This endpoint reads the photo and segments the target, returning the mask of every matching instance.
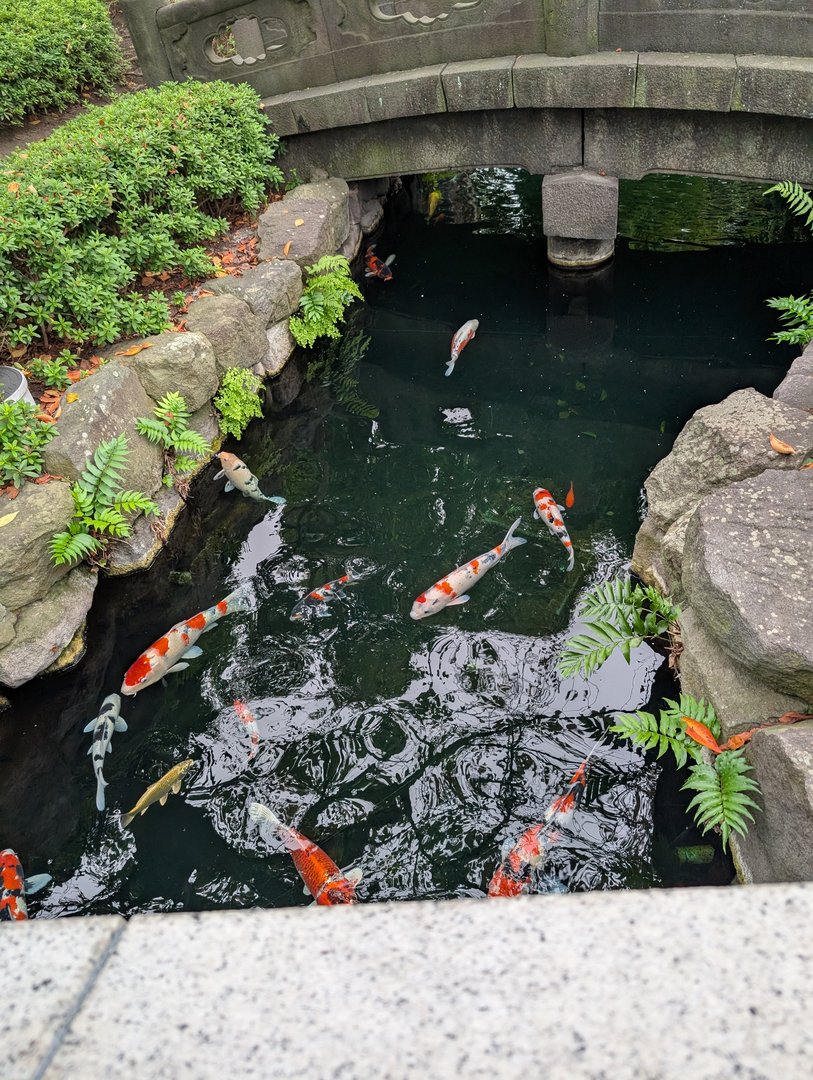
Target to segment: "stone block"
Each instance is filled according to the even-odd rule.
[[[735,56],[714,54],[642,53],[638,56],[638,65],[635,98],[635,107],[718,111],[727,113],[730,109],[737,70]]]
[[[222,377],[226,370],[233,367],[250,368],[264,359],[266,350],[265,330],[261,318],[253,314],[248,305],[231,294],[201,298],[191,305],[186,320],[189,331],[204,335],[213,348],[218,379]]]
[[[786,376],[773,393],[773,398],[795,408],[805,410],[813,410],[813,341],[805,349],[802,355],[793,362]]]
[[[514,106],[512,73],[515,56],[493,59],[466,61],[447,64],[442,71],[442,82],[447,110],[451,112],[492,109],[508,109]]]
[[[267,327],[287,317],[297,310],[303,289],[302,272],[298,264],[290,259],[273,259],[259,264],[237,277],[232,275],[207,281],[204,286],[217,294],[230,294],[248,304],[252,312],[263,320],[263,326]]]
[[[691,607],[684,607],[681,613],[680,622],[683,650],[679,658],[680,688],[698,699],[704,699],[714,707],[722,728],[721,743],[733,735],[791,711],[808,712],[807,703],[801,698],[780,693],[768,686],[726,652],[695,614]]]
[[[653,523],[652,517],[648,515],[637,534],[630,568],[647,583],[653,585],[677,603],[682,603],[684,597],[682,581],[682,563],[686,529],[695,507],[693,506],[663,531]]]
[[[355,79],[292,92],[284,96],[283,100],[288,104],[292,113],[294,128],[285,134],[302,133],[368,123],[372,120],[364,90],[367,79]],[[266,114],[275,108],[276,99],[267,99],[266,104]]]
[[[439,64],[434,66],[403,71],[397,71],[371,77],[364,81],[364,92],[371,122],[404,117],[420,116],[447,111],[441,78],[441,74],[445,65]]]
[[[545,47],[542,51],[552,56],[574,56],[597,52],[598,48],[598,22],[599,0],[543,0],[543,6],[545,29]]]
[[[542,209],[544,234],[549,237],[563,237],[588,240],[615,240],[617,229],[618,197],[618,182],[616,178],[600,175],[582,170],[564,172],[545,175],[542,186]]]
[[[384,210],[380,203],[364,203],[365,209],[361,216],[360,225],[363,236],[369,236],[373,234],[381,223],[384,216]]]
[[[568,269],[586,269],[595,267],[604,263],[614,255],[615,240],[579,239],[550,236],[547,240],[547,257],[551,264]]]
[[[57,582],[45,597],[26,606],[18,615],[13,641],[0,652],[0,684],[13,688],[29,681],[48,669],[70,643],[89,611],[97,581],[97,572],[81,564]]]
[[[280,94],[263,98],[261,106],[268,121],[270,131],[281,137],[297,134],[299,129],[290,104],[288,94]]]
[[[119,542],[112,549],[106,569],[109,576],[123,576],[149,568],[163,548],[184,506],[184,501],[176,490],[164,487],[155,498],[161,515],[157,518],[153,515],[142,515],[137,518],[133,525],[130,537]]]
[[[321,256],[337,252],[349,233],[349,189],[345,180],[334,177],[302,185],[287,194],[283,200],[271,204],[260,217],[258,227],[260,259],[269,260],[282,257],[286,244],[290,243],[287,257],[302,267],[315,263]],[[330,132],[331,136],[338,138],[343,134]]]
[[[18,617],[0,603],[0,650],[12,641],[15,635],[15,625]]]
[[[683,586],[695,615],[735,660],[761,681],[783,693],[813,702],[813,615],[810,568],[813,564],[813,470],[789,471],[768,470],[757,476],[732,484],[703,498],[693,516],[686,534],[683,564]]]
[[[571,57],[532,55],[518,57],[513,68],[514,103],[517,108],[632,108],[635,103],[637,52],[622,53],[602,53]]]
[[[737,73],[732,108],[749,112],[813,118],[813,59],[806,57],[747,55],[736,57]]]
[[[218,379],[214,351],[208,339],[200,334],[171,332],[144,339],[152,344],[152,348],[143,351],[132,357],[121,358],[122,365],[135,371],[146,393],[156,401],[169,392],[176,391],[182,395],[191,411],[195,411],[213,396],[217,389]]]
[[[290,330],[287,319],[269,327],[266,333],[268,349],[264,363],[265,375],[273,377],[279,375],[297,346]]]
[[[123,488],[139,490],[150,496],[160,488],[163,471],[163,457],[161,449],[136,433],[135,420],[139,417],[152,417],[154,402],[146,393],[135,370],[112,359],[91,377],[75,385],[77,400],[71,403],[63,402],[58,434],[45,450],[45,465],[48,472],[73,480],[78,477],[100,443],[123,433],[127,436],[129,451],[126,465],[121,474]]]
[[[25,484],[12,504],[5,500],[0,501],[0,516],[16,511],[16,517],[0,530],[0,603],[11,611],[15,611],[45,596],[58,580],[68,572],[68,566],[53,566],[48,546],[54,534],[64,530],[74,514],[74,504],[69,485],[59,481],[51,481],[46,485]]]
[[[656,52],[743,54],[813,56],[813,15],[800,10],[765,10],[770,5],[777,8],[788,0],[766,0],[759,9],[748,0],[719,0],[715,5],[705,0],[703,4],[660,0],[655,4],[641,4],[639,0],[602,0],[599,18],[599,49],[611,51],[616,48]]]

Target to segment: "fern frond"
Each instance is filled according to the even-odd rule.
[[[137,418],[135,424],[137,432],[154,444],[161,444],[167,447],[170,443],[170,434],[165,424],[158,420],[147,418]]]
[[[75,534],[67,530],[54,535],[49,544],[52,560],[57,565],[63,565],[78,561],[99,550],[102,546],[99,541],[86,532],[80,532]]]
[[[559,663],[559,670],[563,676],[568,677],[582,673],[588,677],[603,664],[618,647],[629,663],[632,649],[641,644],[642,639],[631,632],[629,628],[616,626],[609,622],[597,620],[587,623],[587,633],[579,634],[568,640]]]
[[[634,586],[629,577],[618,577],[597,585],[593,588],[581,599],[581,613],[588,619],[606,619],[615,615],[619,608],[631,608],[635,602],[636,592],[640,595],[641,591],[638,586]]]
[[[176,433],[172,439],[172,448],[177,451],[198,454],[204,454],[209,452],[211,448],[209,442],[199,433],[190,429],[188,429],[182,432]]]
[[[661,715],[667,715],[678,724],[684,716],[700,722],[710,729],[715,738],[719,738],[721,734],[720,722],[713,707],[703,699],[699,701],[692,696],[681,692],[679,702],[664,697],[664,701],[668,708],[661,711]]]
[[[142,492],[136,490],[119,492],[113,506],[120,513],[126,514],[131,513],[142,513],[156,515],[160,512],[158,506]]]
[[[690,768],[690,776],[681,789],[687,789],[697,792],[689,804],[689,809],[694,811],[696,822],[704,833],[713,828],[720,828],[724,850],[726,848],[732,831],[742,835],[747,834],[748,820],[755,821],[751,809],[761,809],[747,792],[759,793],[759,787],[755,780],[748,775],[753,769],[745,759],[743,750],[735,751],[725,751],[716,757],[714,766],[703,763]]]
[[[789,208],[794,215],[805,218],[805,224],[813,229],[813,196],[796,181],[782,181],[763,191],[763,195],[778,193],[787,203]]]
[[[126,437],[123,433],[111,439],[100,443],[77,481],[82,490],[91,498],[94,506],[99,507],[111,504],[120,485],[120,471],[125,467],[129,451]]]
[[[673,752],[678,769],[684,766],[689,756],[696,760],[700,760],[700,747],[687,738],[679,721],[662,712],[658,720],[650,713],[640,710],[633,714],[623,713],[618,714],[615,724],[610,726],[609,730],[648,750],[656,750],[658,759],[669,750]]]

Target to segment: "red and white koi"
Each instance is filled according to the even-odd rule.
[[[503,541],[491,550],[460,566],[419,595],[414,602],[409,616],[415,621],[435,614],[446,607],[465,604],[470,598],[466,590],[473,587],[492,567],[503,561],[513,549],[526,543],[525,539],[513,535],[521,520],[517,518],[508,531]]]
[[[355,575],[348,573],[314,590],[298,601],[292,610],[289,617],[293,621],[298,621],[316,612],[323,613],[324,604],[335,597],[343,595],[345,586],[355,582],[360,579]]]
[[[396,256],[392,254],[383,261],[374,254],[375,244],[368,246],[365,256],[365,277],[376,277],[384,281],[389,281],[393,279],[393,275],[390,267],[395,260]]]
[[[258,726],[254,717],[247,705],[239,700],[235,700],[233,704],[238,718],[245,728],[250,740],[251,746],[248,759],[251,760],[256,754],[261,738]]]
[[[499,897],[516,896],[530,891],[533,872],[544,862],[546,851],[543,841],[543,834],[548,827],[547,823],[538,823],[527,829],[509,851],[495,872],[489,884],[488,897]]]
[[[202,649],[195,644],[199,637],[213,627],[219,619],[229,614],[248,611],[250,604],[250,594],[246,586],[241,586],[215,605],[174,626],[140,655],[125,674],[120,693],[131,696],[160,680],[169,673],[186,669],[189,665],[186,661],[202,655]]]
[[[552,535],[558,538],[568,552],[568,563],[567,570],[572,571],[575,560],[573,545],[562,517],[564,508],[558,504],[550,492],[542,488],[536,488],[533,493],[533,499],[535,506],[534,516],[545,522]]]
[[[582,800],[586,788],[587,778],[587,766],[590,760],[596,752],[604,743],[607,736],[606,733],[593,747],[568,781],[568,787],[565,793],[555,798],[545,812],[545,820],[549,823],[563,823],[569,819]]]
[[[325,906],[355,904],[355,891],[362,876],[361,870],[356,869],[343,873],[336,863],[318,846],[298,831],[284,824],[268,807],[253,801],[248,807],[250,817],[259,822],[264,821],[270,823],[292,857],[294,864],[304,883],[307,891],[315,899],[317,904]]]
[[[53,879],[47,874],[36,875],[26,879],[18,855],[11,849],[4,849],[0,854],[0,921],[23,921],[28,919],[26,895],[31,895],[43,888]]]
[[[466,322],[456,331],[452,339],[451,346],[451,360],[447,364],[445,375],[448,377],[454,369],[457,360],[461,352],[474,337],[479,327],[479,320],[473,319]]]

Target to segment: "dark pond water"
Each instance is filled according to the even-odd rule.
[[[642,513],[642,481],[695,409],[746,385],[770,393],[791,356],[764,341],[774,324],[763,298],[800,288],[804,250],[797,245],[720,247],[676,253],[635,250],[623,240],[610,267],[574,276],[548,268],[538,222],[539,178],[485,172],[436,180],[444,198],[432,221],[425,220],[429,182],[408,184],[394,204],[378,253],[397,252],[393,283],[370,282],[350,329],[370,337],[359,368],[361,394],[381,411],[376,422],[346,413],[325,387],[313,382],[290,408],[253,427],[237,449],[261,477],[266,491],[286,494],[284,510],[222,494],[209,471],[192,491],[191,513],[151,574],[101,585],[91,619],[88,656],[74,672],[21,689],[0,721],[0,838],[19,851],[30,874],[51,870],[56,884],[30,903],[34,915],[290,905],[308,902],[289,857],[247,817],[247,802],[258,798],[321,845],[341,867],[363,870],[360,900],[482,895],[507,843],[537,821],[619,710],[631,710],[675,691],[661,657],[643,645],[628,666],[617,656],[589,680],[559,678],[556,663],[584,589],[626,567]],[[727,880],[720,858],[705,876],[677,867],[676,847],[691,841],[676,777],[643,755],[611,741],[595,753],[585,801],[562,833],[537,884],[540,892]],[[106,766],[108,811],[98,814],[84,726],[139,652],[173,624],[216,601],[240,582],[252,583],[254,612],[225,620],[201,641],[205,655],[122,706],[130,731],[116,736]],[[407,618],[414,597],[449,570],[497,544],[520,513],[525,544],[475,586],[470,602],[419,624]],[[573,481],[576,500],[568,519],[577,565],[568,575],[563,550],[532,518],[532,488],[544,485],[562,498]],[[188,756],[197,762],[181,793],[122,830],[117,819],[168,766]],[[288,615],[301,595],[351,568],[369,572],[320,618],[296,625]],[[443,377],[451,334],[470,317],[481,326],[450,378]],[[264,739],[255,759],[231,707],[236,697],[250,705]],[[640,189],[647,213],[625,189],[621,221],[656,217],[651,184]],[[660,201],[671,209],[678,190],[670,177]]]

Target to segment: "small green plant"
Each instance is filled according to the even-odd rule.
[[[566,677],[582,674],[588,677],[603,665],[613,652],[619,649],[629,663],[631,651],[645,641],[667,635],[680,614],[679,608],[652,587],[635,584],[628,578],[618,578],[595,586],[583,599],[580,615],[586,619],[586,632],[575,636],[566,643],[559,665],[560,673]]]
[[[770,335],[769,340],[796,346],[804,346],[813,340],[813,292],[798,297],[790,296],[769,298],[766,303],[769,307],[780,312],[780,320],[785,328]],[[813,196],[800,185],[792,181],[783,181],[766,190],[764,194],[778,193],[787,203],[792,213],[803,218],[807,227],[813,230]]]
[[[361,299],[362,294],[356,282],[352,280],[348,259],[339,255],[325,255],[314,264],[306,267],[307,279],[300,301],[300,310],[289,318],[289,325],[294,339],[301,347],[312,347],[317,338],[324,336],[338,339],[340,335],[339,325],[343,320],[346,307],[356,298]]]
[[[74,368],[79,361],[79,356],[68,349],[63,349],[54,359],[33,358],[27,365],[27,369],[33,377],[41,382],[48,388],[63,390],[70,386],[72,381],[68,376],[68,371]]]
[[[131,523],[124,515],[142,513],[158,515],[159,510],[156,504],[139,490],[121,490],[121,470],[125,467],[129,451],[126,435],[122,434],[99,445],[77,481],[71,487],[75,508],[74,515],[66,530],[54,535],[50,543],[51,557],[56,565],[68,564],[103,553],[110,538],[123,539],[131,534]]]
[[[195,457],[208,453],[212,448],[201,434],[189,428],[188,423],[191,413],[182,395],[177,392],[169,392],[154,406],[154,418],[137,418],[135,422],[137,431],[151,442],[163,446],[165,465],[164,484],[172,487],[176,477],[193,469],[195,465]]]
[[[43,469],[43,449],[57,433],[53,425],[36,419],[37,409],[23,400],[12,402],[0,402],[0,486],[11,484],[20,489],[27,479],[38,477]]]
[[[379,410],[360,395],[358,391],[359,384],[358,367],[370,344],[370,338],[359,331],[346,333],[338,340],[323,341],[315,351],[306,371],[306,381],[317,379],[324,385],[331,387],[335,393],[337,401],[351,413],[369,419],[375,419],[379,414]]]
[[[260,378],[247,369],[239,368],[231,368],[226,371],[219,390],[214,400],[214,405],[220,414],[219,419],[220,430],[225,434],[231,435],[240,440],[250,420],[262,417],[262,408],[259,393],[262,384]]]

